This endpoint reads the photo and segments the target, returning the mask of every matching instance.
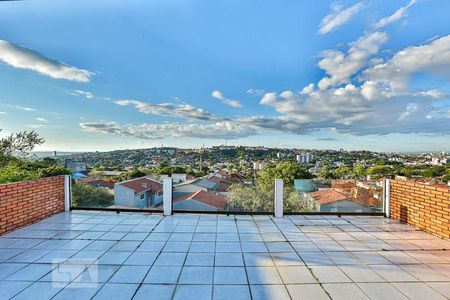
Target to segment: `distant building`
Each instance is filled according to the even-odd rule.
[[[267,164],[263,161],[255,161],[257,162],[253,162],[253,169],[256,170],[262,170],[266,165]]]
[[[163,191],[163,184],[156,180],[151,179],[147,177],[138,178],[114,184],[114,202],[116,206],[133,207],[141,208],[150,207],[155,207],[161,203],[162,203],[163,199],[162,195]]]
[[[71,159],[66,159],[65,162],[64,166],[70,170],[71,170],[72,173],[81,172],[85,172],[87,171],[87,167],[86,162],[73,160]]]
[[[311,153],[301,153],[303,154],[299,154],[296,156],[297,162],[304,164],[310,164],[312,162],[313,158],[313,154]]]
[[[277,158],[281,159],[287,156],[286,155],[286,154],[282,152],[277,152],[276,156],[277,154]]]
[[[211,193],[217,193],[219,190],[219,183],[211,181],[207,179],[203,178],[199,178],[190,181],[186,181],[176,185],[174,185],[174,195],[175,197],[183,194],[196,192],[200,190],[202,190]]]
[[[443,157],[432,157],[431,162],[432,166],[433,165],[439,166],[447,164],[448,161],[447,158]]]

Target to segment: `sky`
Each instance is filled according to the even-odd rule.
[[[47,141],[36,150],[49,151],[98,151],[165,146],[188,148],[223,144],[273,147],[386,151],[450,151],[450,0],[347,1],[287,0],[209,1],[205,0],[97,1],[35,0],[35,1],[0,1],[0,136],[26,130],[35,130]]]

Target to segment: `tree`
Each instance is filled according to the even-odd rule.
[[[95,188],[89,185],[81,183],[76,183],[72,185],[72,205],[75,207],[106,207],[114,204],[114,196],[108,192],[105,188]]]
[[[14,154],[16,154],[20,157],[24,156],[28,152],[34,149],[35,146],[44,143],[45,140],[38,135],[35,131],[28,132],[24,130],[23,132],[15,133],[9,135],[3,138],[0,138],[0,166],[4,166],[12,161],[17,162],[17,159],[14,158]]]
[[[317,173],[318,177],[325,179],[333,179],[334,177],[333,173],[330,166],[328,165],[324,165],[322,168],[322,169],[318,174]]]
[[[320,210],[319,203],[306,193],[299,192],[293,188],[287,187],[284,191],[284,195],[283,204],[285,212],[316,212]]]
[[[392,176],[393,172],[393,170],[390,166],[384,165],[378,165],[380,166],[375,166],[368,169],[367,174],[372,176],[376,178],[379,178],[385,176]]]
[[[34,149],[35,146],[44,143],[45,140],[38,135],[35,131],[28,132],[24,130],[23,132],[15,133],[0,139],[0,154],[6,157],[10,157],[16,152],[20,154],[24,154]]]
[[[10,164],[2,168],[0,168],[0,184],[23,181],[27,180],[31,180],[40,178],[40,177],[39,173],[29,171],[16,164]]]
[[[354,167],[353,172],[353,177],[354,179],[358,179],[366,177],[367,173],[367,172],[365,167],[361,165],[358,165]]]
[[[267,191],[261,190],[254,186],[245,186],[241,184],[237,184],[230,186],[229,191],[230,195],[229,196],[228,208],[232,211],[239,211],[262,212],[266,212],[273,211],[273,198],[274,196],[273,191]]]
[[[258,187],[245,186],[240,184],[230,186],[229,191],[229,198],[228,207],[230,211],[259,212],[273,212],[274,208],[274,189],[266,190],[259,189]],[[297,192],[293,186],[286,186],[283,193],[284,197],[283,201],[284,207],[284,211],[289,212],[314,212],[319,210],[319,205],[313,198],[304,193]]]
[[[342,179],[345,179],[351,176],[352,175],[352,171],[349,167],[344,165],[337,168],[334,172],[335,177]]]
[[[40,170],[40,176],[43,177],[48,177],[62,175],[69,175],[72,173],[71,170],[61,166],[49,166],[49,167],[41,169]]]
[[[449,182],[450,180],[450,173],[446,173],[448,174],[443,175],[442,180],[445,182]]]
[[[273,188],[275,178],[276,179],[283,179],[286,186],[293,186],[294,179],[310,179],[314,176],[304,167],[295,162],[289,161],[285,161],[275,165],[271,165],[267,166],[261,170],[258,174],[258,178],[257,182],[260,189],[267,191]]]
[[[134,170],[131,170],[127,172],[127,179],[132,179],[146,176],[146,174],[140,170],[136,170],[138,169]]]

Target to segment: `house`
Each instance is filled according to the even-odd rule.
[[[344,194],[337,191],[333,189],[329,188],[307,194],[314,199],[318,203],[320,207],[320,212],[374,212],[375,210],[371,207],[358,202]]]
[[[192,193],[202,190],[211,193],[217,193],[219,189],[219,184],[210,180],[202,178],[192,180],[188,180],[179,184],[175,184],[174,187],[174,197],[180,196],[185,194]]]
[[[218,194],[214,194],[201,190],[200,190],[193,193],[187,194],[174,198],[173,203],[173,210],[184,210],[207,211],[221,211],[225,210],[228,202],[226,196]]]
[[[143,208],[146,207],[155,207],[163,201],[162,192],[163,194],[163,184],[156,180],[146,177],[142,177],[114,184],[114,202],[116,206],[133,207]]]

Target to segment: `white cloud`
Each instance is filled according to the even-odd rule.
[[[443,77],[450,80],[450,74],[448,70],[450,69],[450,35],[448,35],[434,40],[431,43],[419,46],[412,46],[398,52],[390,59],[387,62],[376,65],[363,72],[362,78],[377,81],[385,85],[395,92],[402,92],[408,90],[408,83],[411,77],[416,73],[423,72]]]
[[[16,68],[33,70],[34,71],[47,76],[58,79],[64,79],[72,81],[84,82],[88,82],[93,73],[87,70],[76,68],[78,67],[71,66],[59,61],[50,59],[33,50],[26,47],[14,44],[4,40],[0,40],[0,60],[9,65]]]
[[[8,113],[1,111],[0,110],[0,115],[7,115]]]
[[[310,84],[303,88],[301,92],[302,95],[304,95],[312,93],[314,90],[314,83],[310,83]]]
[[[216,90],[211,93],[211,96],[217,99],[221,100],[221,102],[229,106],[236,108],[241,108],[242,106],[240,102],[239,101],[225,98],[223,94],[220,91]]]
[[[161,139],[169,137],[190,137],[197,138],[220,139],[233,139],[241,137],[245,137],[256,134],[256,129],[253,127],[248,125],[235,123],[226,121],[209,124],[186,124],[176,123],[150,124],[146,123],[138,125],[121,125],[115,122],[97,123],[80,123],[81,129],[88,132],[94,132],[114,134],[122,136],[132,136],[147,139]]]
[[[121,100],[114,102],[120,105],[130,105],[144,113],[173,117],[193,121],[187,124],[179,123],[165,123],[121,124],[114,122],[104,122],[80,123],[82,130],[151,139],[161,139],[169,137],[182,137],[231,139],[245,137],[270,132],[280,132],[294,134],[306,134],[324,129],[329,129],[335,132],[356,135],[402,133],[431,133],[450,134],[450,107],[442,104],[442,99],[446,99],[449,95],[435,88],[410,89],[409,84],[413,75],[418,72],[450,79],[448,71],[450,67],[450,36],[435,39],[422,46],[408,47],[392,55],[390,59],[374,58],[387,38],[386,34],[379,32],[365,34],[354,42],[349,43],[349,49],[345,52],[330,50],[342,54],[341,62],[321,62],[328,75],[329,85],[310,83],[298,92],[287,90],[280,92],[269,92],[261,96],[260,103],[273,108],[279,114],[270,116],[252,116],[228,118],[220,118],[201,109],[187,104],[175,104],[169,103],[155,104],[132,100]],[[215,97],[226,98],[218,91],[214,91]]]
[[[322,35],[329,33],[336,30],[340,27],[346,23],[363,7],[363,3],[359,2],[343,10],[342,7],[336,5],[332,6],[332,12],[325,16],[322,20],[318,30],[318,33]]]
[[[361,37],[357,40],[351,43],[348,51],[346,54],[340,51],[333,50],[329,50],[322,53],[323,58],[319,62],[319,67],[323,69],[329,76],[321,79],[318,84],[320,89],[325,89],[329,87],[349,82],[350,77],[368,65],[371,56],[379,52],[380,46],[388,40],[388,37],[386,33],[378,32],[371,33]]]
[[[391,15],[386,17],[381,18],[374,26],[376,30],[384,27],[403,18],[407,15],[407,9],[409,8],[417,2],[416,0],[411,0],[407,5],[400,8]]]
[[[116,100],[115,103],[122,106],[132,106],[139,110],[142,113],[179,118],[187,120],[204,121],[217,121],[221,119],[204,110],[185,103],[177,105],[169,103],[163,103],[157,104],[151,103],[147,103],[137,100]]]
[[[48,125],[40,124],[27,124],[27,127],[33,129],[40,129],[48,127],[46,126]]]
[[[12,105],[8,104],[7,106],[18,110],[27,111],[37,111],[37,109],[33,108],[27,107],[16,105]]]
[[[413,114],[417,111],[417,104],[415,103],[408,103],[404,112],[401,113],[398,119],[400,121],[404,120],[404,119]]]
[[[266,93],[264,89],[248,89],[247,92],[247,94],[254,96],[261,96],[265,94]]]
[[[42,117],[38,117],[34,119],[37,121],[42,122],[48,122],[48,120]]]
[[[88,99],[92,99],[94,96],[91,92],[87,91],[79,90],[74,90],[70,92],[71,95],[76,96],[82,96]]]

